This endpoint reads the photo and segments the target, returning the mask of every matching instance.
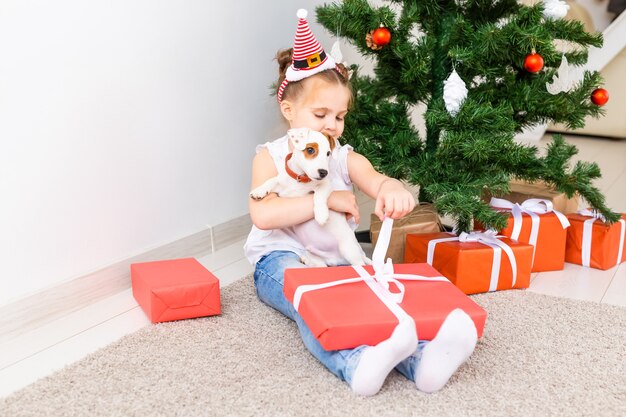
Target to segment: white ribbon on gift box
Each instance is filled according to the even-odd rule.
[[[593,224],[598,219],[606,223],[606,218],[599,212],[595,210],[584,209],[578,211],[578,214],[591,218],[584,221],[583,227],[582,248],[581,253],[582,261],[582,265],[586,267],[590,266],[592,238]],[[618,222],[620,223],[620,240],[617,258],[616,265],[620,264],[622,257],[626,231],[626,223],[624,219],[620,219]]]
[[[513,229],[510,238],[513,240],[518,240],[522,229],[523,219],[523,213],[528,214],[531,218],[531,231],[529,240],[529,244],[533,245],[533,253],[532,264],[534,264],[534,259],[540,223],[539,218],[539,214],[546,214],[552,212],[556,215],[561,224],[563,229],[568,228],[570,224],[566,216],[562,213],[554,209],[553,203],[550,200],[534,198],[525,200],[522,204],[512,202],[508,200],[492,197],[489,205],[495,208],[500,208],[510,210],[513,217]]]
[[[501,254],[503,249],[507,255],[511,265],[512,271],[512,288],[516,284],[517,266],[515,256],[513,250],[503,242],[496,238],[505,236],[496,236],[497,232],[493,230],[489,230],[484,232],[473,232],[469,233],[463,232],[461,235],[448,238],[433,239],[428,242],[427,263],[432,266],[434,257],[435,246],[439,243],[451,241],[470,242],[478,242],[494,248],[494,253],[489,289],[490,292],[497,290],[498,281],[500,270]]]
[[[415,274],[398,274],[394,272],[391,257],[384,263],[384,258],[390,241],[393,219],[386,217],[382,224],[377,243],[373,252],[372,261],[374,272],[373,276],[360,265],[352,265],[359,277],[345,279],[319,284],[299,285],[294,294],[293,305],[298,310],[303,294],[307,292],[340,285],[364,281],[374,293],[397,318],[400,322],[406,320],[415,320],[399,306],[403,299],[405,292],[405,285],[399,280],[450,282],[444,276],[428,277]],[[400,292],[391,292],[390,287],[391,282],[395,284]]]

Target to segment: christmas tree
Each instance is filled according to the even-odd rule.
[[[471,230],[473,219],[498,230],[506,225],[506,217],[494,211],[480,198],[486,191],[496,196],[508,192],[510,179],[540,180],[571,197],[577,192],[591,206],[603,214],[610,224],[619,218],[605,204],[604,197],[591,182],[602,174],[597,164],[579,161],[572,165],[571,160],[578,150],[556,134],[544,153],[534,146],[516,142],[514,136],[527,127],[546,122],[564,123],[570,128],[581,128],[587,115],[600,116],[603,110],[589,98],[601,83],[600,74],[579,69],[587,61],[587,48],[602,46],[602,35],[586,33],[581,23],[562,19],[568,7],[561,0],[547,0],[531,6],[520,5],[516,0],[419,0],[389,1],[376,8],[366,0],[348,0],[316,8],[318,21],[336,36],[353,44],[361,54],[374,61],[374,76],[365,76],[353,65],[354,106],[346,119],[344,138],[385,174],[420,186],[420,201],[432,201],[440,213],[452,217],[459,232]],[[418,102],[426,106],[424,116],[426,135],[422,138],[410,117],[411,111]]]

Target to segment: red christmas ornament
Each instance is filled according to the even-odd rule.
[[[527,55],[524,60],[524,69],[529,72],[533,73],[537,73],[543,68],[544,62],[542,56],[533,51],[532,53]]]
[[[608,91],[602,88],[598,88],[591,93],[591,101],[595,104],[599,106],[602,106],[608,102],[609,98],[609,96]]]
[[[374,30],[372,34],[372,42],[379,46],[384,46],[388,44],[390,42],[391,38],[391,33],[388,28],[385,27],[381,25],[378,29]]]

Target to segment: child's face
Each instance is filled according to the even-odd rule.
[[[314,77],[307,80],[301,95],[294,101],[286,104],[288,108],[282,107],[283,113],[289,122],[291,128],[298,128],[305,127],[328,134],[334,138],[338,138],[342,133],[344,129],[344,119],[347,113],[350,96],[350,92],[348,88],[339,84],[331,83],[319,78]]]

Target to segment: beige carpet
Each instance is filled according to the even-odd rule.
[[[223,290],[222,316],[149,326],[34,384],[0,401],[0,416],[374,416],[626,416],[626,309],[607,305],[549,297],[522,291],[510,291],[474,296],[475,300],[490,313],[484,335],[472,357],[439,393],[427,395],[417,391],[411,382],[393,371],[378,396],[361,399],[309,355],[300,341],[295,324],[256,300],[251,278],[247,277]]]

